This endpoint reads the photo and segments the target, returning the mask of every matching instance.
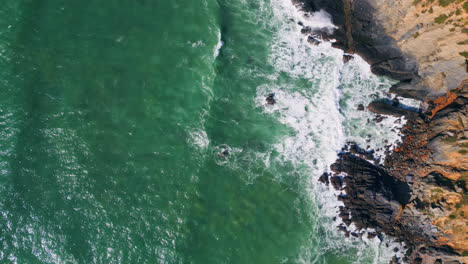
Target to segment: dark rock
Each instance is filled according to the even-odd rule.
[[[343,222],[347,225],[345,226],[350,226],[352,222],[350,219],[343,219]],[[348,236],[349,238],[349,235]]]
[[[275,94],[276,93],[270,93],[266,98],[267,104],[272,105],[274,105],[276,103]]]
[[[364,105],[363,104],[359,104],[357,108],[357,110],[362,111],[366,110],[365,109]]]
[[[383,242],[384,238],[382,234],[383,233],[377,233],[377,236],[380,241]]]
[[[368,1],[360,0],[356,1],[340,0],[303,0],[305,10],[316,11],[322,9],[331,14],[333,22],[337,27],[333,34],[333,38],[338,40],[332,45],[349,53],[356,53],[360,55],[370,64],[373,72],[381,75],[385,75],[397,80],[406,80],[415,78],[417,75],[417,65],[415,59],[407,57],[401,49],[397,45],[394,39],[386,35],[384,28],[374,16],[374,9]]]
[[[370,232],[367,234],[367,238],[370,239],[372,239],[376,237],[377,237],[377,233]]]
[[[456,191],[456,186],[454,182],[449,179],[444,177],[439,173],[435,172],[431,172],[430,174],[426,176],[423,180],[428,183],[431,184],[442,187],[450,191]]]
[[[353,56],[348,54],[344,54],[343,57],[343,62],[346,63],[352,60],[353,59],[355,58]]]
[[[329,177],[328,173],[324,173],[319,177],[319,181],[327,185],[329,184]]]
[[[334,37],[327,32],[329,31],[325,31],[321,32],[317,32],[316,34],[321,40],[326,41],[331,41],[333,38]]]
[[[418,115],[418,113],[409,109],[404,109],[388,103],[386,101],[378,100],[380,101],[375,101],[369,104],[367,108],[370,111],[377,114],[388,115],[397,117],[406,116],[413,118],[414,117]]]
[[[221,150],[218,155],[219,156],[223,158],[227,158],[230,154],[230,149],[227,147],[222,147]]]
[[[412,204],[413,203],[417,209],[422,210],[423,210],[429,207],[429,204],[426,202],[422,200],[418,197],[417,197],[413,200]]]
[[[407,204],[411,196],[410,188],[407,184],[394,178],[383,169],[351,153],[341,153],[338,160],[330,167],[335,174],[344,173],[349,176],[342,178],[335,176],[331,176],[331,182],[336,181],[335,185],[340,189],[343,181],[345,183],[346,195],[338,197],[344,204],[347,210],[341,209],[339,215],[344,221],[349,219],[347,211],[352,215],[352,221],[358,229],[376,228],[378,232],[383,232],[390,235],[401,236],[400,231],[402,228],[408,236],[408,239],[422,241],[427,241],[420,230],[412,226],[405,227],[400,225],[395,219],[399,214],[401,208]],[[408,219],[416,220],[410,215]]]
[[[369,160],[373,160],[375,158],[373,157],[374,151],[372,150],[368,151],[361,148],[356,144],[354,143],[349,143],[344,149],[344,151],[351,153]],[[371,136],[372,135],[368,135],[369,139]]]
[[[401,262],[399,260],[401,259],[397,258],[399,257],[393,256],[390,263],[393,264],[398,264]]]
[[[307,27],[303,27],[301,30],[301,33],[304,34],[308,34],[312,33],[312,28],[308,26],[305,26]]]
[[[313,45],[318,45],[322,42],[321,41],[312,36],[309,36],[307,39],[308,42]]]
[[[331,178],[330,176],[330,181],[332,185],[336,190],[340,190],[343,184],[343,182],[340,176],[332,176]]]
[[[351,218],[349,210],[346,210],[348,209],[342,206],[340,206],[340,211],[338,215],[338,216],[344,220],[349,220]]]
[[[347,230],[347,228],[345,226],[341,225],[339,227],[338,225],[338,230],[342,232],[346,232]]]
[[[390,92],[406,98],[410,98],[414,99],[421,100],[425,99],[429,93],[429,92],[421,87],[412,84],[412,80],[404,80],[394,85],[390,88]]]
[[[376,123],[380,123],[381,122],[385,119],[386,119],[386,117],[379,114],[375,116],[374,120]]]

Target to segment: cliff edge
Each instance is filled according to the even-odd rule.
[[[358,54],[366,60],[375,74],[387,76],[399,82],[391,88],[391,92],[399,96],[421,100],[421,112],[406,111],[396,105],[374,102],[367,107],[369,111],[385,114],[404,115],[408,121],[403,130],[403,141],[386,159],[383,165],[372,159],[369,154],[355,145],[346,146],[336,162],[331,167],[332,172],[321,177],[322,181],[343,192],[339,198],[344,204],[339,213],[345,224],[354,223],[359,229],[372,228],[392,236],[408,245],[407,256],[403,259],[394,258],[393,263],[468,263],[468,73],[468,0],[295,0],[307,11],[325,10],[331,15],[337,28],[330,37],[325,33],[310,32],[312,37],[325,36],[336,40],[333,45],[350,54]],[[351,58],[346,54],[345,61]]]

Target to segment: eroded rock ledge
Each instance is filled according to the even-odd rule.
[[[321,181],[327,184],[331,183],[335,189],[345,193],[338,198],[346,205],[340,211],[339,215],[347,225],[354,223],[358,229],[375,228],[378,233],[384,233],[406,243],[409,247],[407,259],[401,260],[411,263],[466,263],[466,257],[461,256],[468,246],[468,222],[466,216],[468,212],[467,186],[468,167],[468,156],[466,155],[468,126],[468,81],[462,83],[459,88],[447,96],[436,99],[433,103],[426,115],[413,115],[405,127],[405,136],[395,152],[388,156],[382,166],[368,153],[351,144],[339,154],[339,158],[331,167],[332,173],[321,176]]]
[[[405,127],[403,142],[398,147],[395,152],[388,156],[382,166],[374,159],[372,153],[364,151],[354,144],[347,145],[339,155],[338,159],[331,167],[331,172],[323,175],[319,179],[326,184],[330,184],[343,194],[337,198],[345,204],[339,211],[339,216],[347,226],[353,223],[359,229],[373,228],[377,231],[376,236],[383,232],[408,245],[408,255],[403,259],[394,258],[394,264],[403,261],[410,263],[466,263],[466,257],[461,256],[467,247],[468,239],[468,203],[467,194],[468,158],[466,154],[468,125],[468,81],[461,83],[459,88],[448,95],[435,100],[426,114],[413,114]],[[340,225],[339,229],[349,235],[346,227]]]
[[[363,57],[371,66],[373,72],[380,75],[385,75],[399,81],[391,91],[405,97],[424,99],[440,96],[457,87],[467,76],[467,62],[468,52],[467,31],[468,11],[464,9],[464,1],[389,0],[292,0],[303,4],[304,9],[315,12],[323,9],[332,15],[334,24],[338,27],[332,37],[337,40],[333,45],[349,53],[356,53]],[[439,2],[448,2],[442,7]]]

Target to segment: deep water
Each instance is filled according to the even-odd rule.
[[[0,190],[0,263],[187,263],[206,264],[237,263],[241,264],[304,263],[342,264],[351,263],[386,263],[391,250],[381,242],[346,238],[335,230],[338,222],[332,220],[338,204],[333,193],[317,183],[317,179],[333,160],[345,142],[350,139],[377,149],[398,139],[398,135],[390,130],[395,120],[390,118],[379,124],[372,122],[373,114],[356,110],[358,105],[384,96],[392,82],[371,74],[368,66],[358,57],[344,66],[342,59],[343,52],[332,48],[330,42],[313,47],[300,32],[299,20],[310,26],[334,28],[325,12],[311,15],[307,21],[288,0],[114,0],[4,0],[0,8]],[[266,105],[265,96],[275,92],[276,105]],[[228,156],[219,155],[224,150],[228,150]]]

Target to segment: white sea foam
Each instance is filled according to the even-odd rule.
[[[199,41],[193,42],[189,42],[193,48],[202,47],[206,46],[204,45],[206,44],[202,41],[200,39]]]
[[[311,14],[306,14],[293,5],[290,0],[272,0],[273,13],[276,21],[277,33],[272,47],[271,63],[277,71],[269,78],[275,83],[262,85],[257,88],[256,104],[266,113],[276,116],[280,122],[294,131],[283,139],[273,147],[280,155],[276,158],[276,162],[292,164],[296,167],[305,165],[314,177],[310,179],[310,191],[321,210],[320,225],[326,228],[324,247],[331,250],[339,250],[343,248],[358,248],[356,263],[362,263],[363,259],[371,257],[375,263],[386,263],[394,254],[391,248],[382,245],[378,239],[366,240],[352,238],[344,238],[335,230],[342,220],[331,221],[330,218],[336,216],[338,206],[343,204],[336,199],[341,194],[330,187],[316,185],[317,177],[336,160],[337,154],[346,141],[354,141],[362,146],[381,150],[376,153],[377,157],[384,155],[385,147],[392,148],[400,138],[398,130],[406,121],[387,116],[381,123],[374,122],[375,114],[357,109],[358,104],[368,105],[373,100],[385,97],[392,82],[384,78],[373,75],[368,64],[358,56],[345,65],[342,60],[343,52],[331,47],[331,43],[323,42],[317,46],[311,46],[307,41],[307,36],[300,33],[301,26],[296,22],[301,21],[303,25],[313,28],[326,28],[330,30],[334,28],[329,15],[322,11]],[[298,262],[303,263],[314,263],[323,252],[313,252],[318,248],[305,245]],[[270,105],[265,102],[265,96],[275,92],[276,105]],[[301,89],[305,83],[309,83],[309,89]],[[290,78],[285,81],[280,81],[285,74]],[[321,243],[314,240],[319,238],[313,237],[311,243]]]
[[[299,33],[300,27],[295,23],[290,23],[290,18],[297,20],[302,19],[302,13],[288,1],[274,0],[273,5],[273,11],[279,26],[276,39],[273,43],[271,62],[277,70],[277,75],[285,73],[296,81],[307,81],[310,85],[310,89],[301,90],[292,82],[281,84],[277,87],[268,87],[262,86],[257,89],[257,102],[261,101],[263,96],[268,92],[275,92],[277,97],[277,104],[264,108],[266,112],[276,111],[282,123],[294,129],[296,135],[285,137],[276,147],[284,159],[294,163],[307,163],[316,170],[324,170],[326,166],[336,159],[336,153],[346,141],[341,124],[342,120],[338,107],[339,94],[336,88],[339,84],[342,50],[332,49],[330,43],[325,43],[313,48],[306,40],[306,36]],[[320,15],[312,14],[308,22],[311,27],[331,24],[324,13],[320,11]]]
[[[221,38],[221,32],[218,32],[218,41],[215,47],[214,46],[214,50],[213,52],[214,58],[217,58],[219,56],[222,46],[223,48],[224,43]]]
[[[204,130],[198,129],[191,132],[189,132],[189,143],[191,143],[191,144],[199,149],[203,150],[207,148],[210,142],[207,134]]]
[[[288,13],[293,16],[289,16],[294,19],[298,22],[300,22],[305,26],[313,28],[327,29],[331,32],[338,27],[333,24],[332,19],[330,14],[323,10],[313,13],[304,12],[299,5],[295,7],[290,3],[284,1],[278,0],[280,1],[274,1],[274,4],[279,5],[283,8],[288,11]]]
[[[412,99],[410,98],[398,97],[400,103],[406,106],[414,108],[420,108],[422,102],[419,100]]]

